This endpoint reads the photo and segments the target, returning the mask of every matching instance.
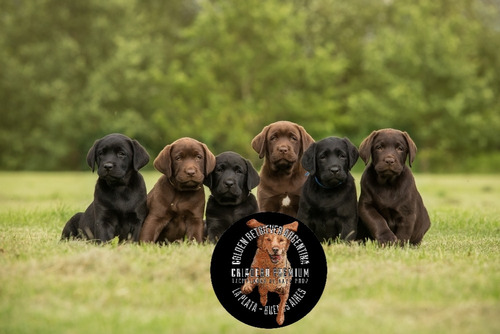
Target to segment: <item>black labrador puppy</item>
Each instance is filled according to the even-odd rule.
[[[259,184],[260,178],[250,161],[233,152],[224,152],[216,156],[216,165],[214,170],[205,178],[204,183],[210,190],[211,194],[208,200],[206,210],[206,220],[208,240],[212,242],[216,242],[226,230],[235,222],[242,218],[254,213],[258,212],[258,205],[255,197],[250,191]]]
[[[62,232],[62,239],[78,238],[94,240],[100,242],[106,242],[118,236],[119,241],[129,240],[138,241],[139,236],[143,222],[147,214],[146,195],[147,197],[145,182],[138,170],[149,162],[149,156],[146,150],[135,140],[121,134],[110,134],[96,141],[89,151],[87,157],[87,162],[93,172],[96,164],[98,168],[97,172],[99,176],[95,188],[94,199],[86,211],[75,214],[66,224]]]
[[[313,144],[307,149],[302,158],[302,165],[309,175],[303,187],[299,205],[299,209],[297,218],[307,225],[316,235],[320,241],[330,241],[339,237],[343,240],[350,241],[356,239],[358,217],[357,212],[357,197],[355,183],[350,171],[355,164],[359,156],[357,148],[346,138],[328,137]]]

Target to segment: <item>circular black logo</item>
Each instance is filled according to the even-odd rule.
[[[326,258],[322,246],[312,231],[306,226],[295,218],[279,213],[264,212],[251,215],[236,222],[222,235],[213,252],[211,264],[211,278],[214,291],[223,307],[237,319],[251,326],[263,328],[277,328],[291,324],[299,320],[312,310],[321,296],[326,282],[327,274]]]

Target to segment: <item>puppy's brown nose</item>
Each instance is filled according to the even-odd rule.
[[[278,148],[280,153],[285,154],[288,152],[288,147],[285,146],[281,146]]]
[[[186,174],[190,175],[188,176],[194,176],[196,172],[197,171],[193,168],[189,168],[187,169],[186,170]]]
[[[385,164],[392,165],[395,163],[395,159],[391,157],[387,157],[389,158],[386,158],[383,160],[387,163]]]

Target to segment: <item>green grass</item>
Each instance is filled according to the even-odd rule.
[[[60,233],[67,219],[77,211],[82,211],[91,202],[96,175],[89,173],[7,173],[0,173],[0,333],[250,333],[259,331],[232,318],[219,303],[212,290],[209,273],[212,245],[177,244],[164,247],[131,244],[98,246],[81,241],[59,242]],[[419,248],[381,248],[371,243],[365,246],[337,244],[324,246],[328,262],[328,281],[323,295],[316,307],[302,320],[277,332],[296,333],[499,333],[500,326],[500,176],[446,175],[416,175],[417,183],[431,216],[433,225]],[[155,172],[144,173],[149,190],[159,175]]]

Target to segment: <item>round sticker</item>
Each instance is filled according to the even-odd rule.
[[[305,225],[293,217],[278,213],[264,212],[248,216],[234,223],[221,237],[215,247],[211,263],[211,278],[214,291],[223,307],[237,319],[251,326],[263,328],[277,328],[289,325],[299,320],[309,313],[317,303],[323,292],[327,276],[326,258],[322,246],[312,231]]]

